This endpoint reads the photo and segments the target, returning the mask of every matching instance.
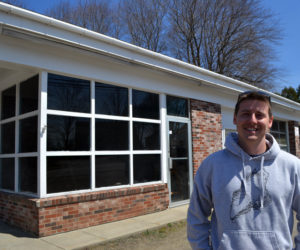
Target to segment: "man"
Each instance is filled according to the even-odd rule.
[[[191,197],[187,221],[187,229],[188,239],[193,249],[228,249],[241,250],[292,249],[293,210],[296,211],[298,220],[300,213],[300,159],[286,152],[281,150],[277,142],[268,132],[272,125],[273,120],[270,96],[262,92],[251,91],[240,94],[234,111],[234,123],[237,129],[237,133],[232,133],[227,136],[224,150],[215,153],[206,158],[199,168],[194,180],[194,189]],[[295,237],[296,249],[300,249],[300,236]]]

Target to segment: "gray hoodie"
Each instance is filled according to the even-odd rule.
[[[187,221],[187,231],[188,239],[193,249],[229,249],[240,250],[293,249],[292,231],[294,219],[292,210],[296,211],[297,216],[300,220],[300,159],[280,149],[279,145],[271,135],[267,134],[266,139],[270,149],[258,156],[250,156],[240,148],[237,142],[238,138],[236,133],[232,133],[227,136],[225,145],[226,149],[216,152],[205,159],[199,168],[194,180],[194,187],[189,206]],[[296,249],[300,249],[300,236],[295,237]],[[208,219],[211,214],[211,221]]]

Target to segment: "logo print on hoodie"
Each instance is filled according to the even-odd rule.
[[[267,207],[272,201],[268,190],[267,189],[267,185],[269,174],[265,169],[257,171],[257,169],[254,169],[251,174],[246,177],[244,181],[241,182],[241,187],[233,192],[232,196],[232,200],[230,210],[230,218],[233,223],[241,216],[248,213],[252,210],[259,210],[263,207]],[[261,176],[261,171],[263,171],[263,183],[260,182]]]

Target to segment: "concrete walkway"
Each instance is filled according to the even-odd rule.
[[[78,249],[90,246],[94,246],[103,242],[127,236],[160,227],[173,222],[181,221],[186,219],[188,204],[168,209],[167,210],[160,212],[132,218],[120,221],[87,228],[74,231],[41,238],[36,238],[15,228],[0,222],[0,250],[50,250],[73,249]]]

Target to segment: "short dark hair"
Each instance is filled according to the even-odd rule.
[[[245,100],[259,100],[268,103],[269,107],[269,117],[272,117],[271,100],[271,99],[270,95],[265,92],[261,91],[247,91],[240,94],[239,94],[237,102],[235,106],[234,114],[237,115],[241,102]]]

